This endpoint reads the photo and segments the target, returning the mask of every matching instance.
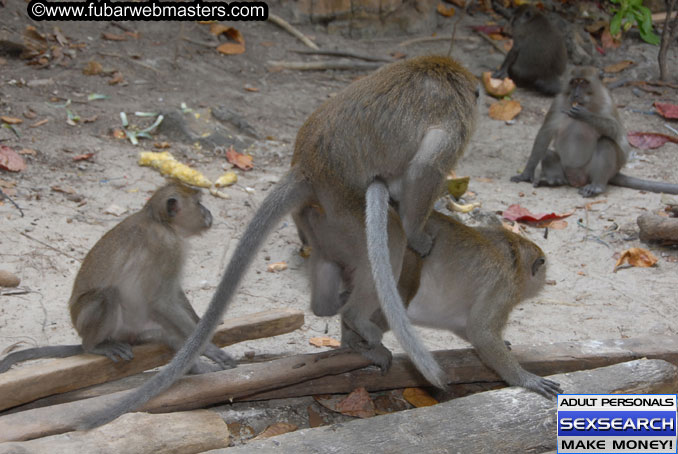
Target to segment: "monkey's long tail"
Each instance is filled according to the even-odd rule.
[[[184,375],[205,348],[221,319],[223,314],[245,273],[255,256],[257,251],[270,231],[274,229],[285,215],[308,200],[312,193],[312,188],[293,167],[268,194],[250,222],[237,246],[206,311],[194,331],[169,364],[151,379],[130,393],[125,395],[110,407],[86,416],[77,424],[77,429],[88,429],[102,425],[129,411],[137,408],[168,388],[177,380]]]
[[[11,353],[4,358],[0,363],[0,373],[7,371],[14,364],[28,360],[46,358],[60,358],[73,356],[84,352],[82,345],[58,345],[56,346],[50,346],[31,348]]]
[[[401,345],[417,368],[431,384],[443,389],[447,386],[447,376],[417,334],[407,316],[406,310],[397,289],[397,284],[393,275],[388,244],[388,221],[389,195],[387,187],[383,182],[377,180],[368,187],[366,195],[366,226],[368,254],[374,281],[382,309],[390,327]]]
[[[619,173],[617,173],[613,178],[609,180],[609,183],[618,186],[647,191],[661,193],[678,194],[678,184],[669,183],[658,181],[647,180],[629,176]]]

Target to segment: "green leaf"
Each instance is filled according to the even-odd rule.
[[[610,32],[612,35],[616,35],[620,32],[621,28],[621,24],[622,18],[621,14],[617,13],[612,19],[610,23]]]
[[[643,40],[650,44],[657,45],[661,44],[660,43],[660,39],[658,35],[651,31],[647,33],[640,29],[640,35]]]

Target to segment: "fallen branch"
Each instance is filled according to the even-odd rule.
[[[513,387],[500,390],[481,393],[428,407],[413,409],[367,419],[360,419],[337,425],[297,431],[266,440],[250,442],[244,446],[222,450],[215,450],[211,454],[275,453],[279,454],[355,452],[370,453],[384,452],[395,453],[457,452],[464,453],[539,453],[556,448],[556,419],[555,402],[523,389]],[[662,360],[637,360],[594,370],[549,376],[553,380],[560,382],[567,393],[586,394],[630,393],[675,393],[678,388],[678,368]]]
[[[653,214],[643,214],[637,218],[637,223],[640,229],[639,236],[640,240],[644,242],[660,242],[664,244],[678,244],[678,218],[669,218],[660,216]]]
[[[134,360],[115,363],[101,355],[78,355],[67,358],[55,359],[25,366],[0,374],[0,409],[7,409],[46,396],[94,385],[141,372],[164,364],[172,358],[173,354],[167,347],[157,344],[149,344],[134,347]],[[225,322],[214,335],[213,341],[217,346],[222,347],[246,340],[265,338],[294,331],[303,325],[304,317],[302,312],[290,310],[276,310],[263,312],[242,317],[234,317]]]
[[[269,12],[268,19],[271,22],[280,27],[298,39],[304,44],[308,47],[312,49],[318,50],[319,48],[313,41],[296,28],[279,16],[276,15]]]
[[[318,55],[340,57],[351,58],[374,62],[393,62],[393,59],[379,57],[375,57],[370,55],[362,54],[346,51],[322,50],[293,50],[291,51],[299,54],[312,55]]]
[[[228,447],[230,438],[227,425],[216,412],[204,410],[157,415],[143,413],[133,413],[125,415],[107,425],[85,432],[77,432],[65,435],[58,435],[22,442],[0,443],[0,454],[15,454],[19,452],[25,454],[61,454],[84,453],[111,454],[127,453],[144,454],[164,453],[177,454],[198,453],[215,449]]]
[[[491,38],[486,34],[479,30],[474,30],[474,32],[489,43],[494,47],[500,52],[505,55],[508,53],[499,43]]]
[[[341,351],[330,351],[318,354],[300,355],[258,364],[243,365],[233,369],[182,378],[168,390],[151,400],[139,410],[143,411],[168,412],[200,408],[209,405],[233,400],[238,397],[300,382],[328,374],[336,374],[364,367],[369,364],[369,360],[356,353]],[[101,410],[131,391],[116,393],[75,402],[30,410],[0,417],[0,442],[9,441],[21,441],[73,431],[77,422],[93,412]]]
[[[268,64],[271,68],[271,70],[283,69],[304,70],[373,70],[382,66],[382,63],[370,62],[349,62],[338,60],[332,60],[330,61],[300,62],[278,61],[269,61]]]
[[[401,47],[405,47],[409,46],[413,44],[422,43],[442,41],[449,41],[454,37],[451,35],[442,35],[444,36],[426,37],[422,37],[410,39],[402,42],[397,46]],[[470,40],[470,37],[457,37],[456,40]]]

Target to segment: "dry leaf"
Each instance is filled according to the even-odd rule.
[[[54,34],[55,38],[61,47],[62,46],[66,46],[68,45],[68,41],[61,31],[58,27],[54,27]]]
[[[678,138],[661,133],[647,132],[629,132],[627,135],[628,142],[634,147],[646,150],[649,149],[654,149],[662,146],[667,142],[678,143]]]
[[[126,213],[127,209],[118,205],[112,203],[109,207],[104,210],[105,215],[106,214],[110,214],[115,216],[118,217]]]
[[[319,412],[314,409],[313,406],[308,406],[307,409],[309,420],[309,426],[312,428],[323,426],[327,425],[328,423],[322,416]]]
[[[310,257],[312,250],[311,246],[307,245],[303,245],[299,252],[299,254],[300,256],[305,259]]]
[[[616,263],[613,272],[617,272],[620,266],[627,263],[633,267],[653,267],[659,260],[648,250],[641,248],[631,248],[622,252],[620,258]]]
[[[5,123],[12,125],[14,125],[23,123],[23,120],[19,118],[6,116],[0,116],[0,120],[1,120]]]
[[[123,35],[114,34],[112,33],[104,32],[103,34],[102,32],[102,37],[107,40],[116,41],[126,41],[127,37]]]
[[[315,337],[309,339],[309,343],[317,347],[328,347],[337,348],[341,346],[341,342],[331,337],[325,336]]]
[[[249,170],[253,168],[252,160],[252,156],[242,154],[237,152],[231,145],[226,152],[226,158],[228,162],[243,170]]]
[[[497,120],[509,121],[516,117],[521,111],[522,107],[518,101],[512,100],[505,100],[505,99],[494,103],[490,106],[489,111],[489,117]]]
[[[25,118],[30,119],[34,119],[37,117],[37,113],[36,113],[30,109],[23,113],[23,114]]]
[[[20,149],[19,154],[26,155],[36,156],[37,154],[36,150],[30,149],[25,148],[21,150]]]
[[[73,195],[76,194],[76,190],[69,186],[65,186],[55,185],[51,187],[51,191],[67,194]]]
[[[259,92],[259,88],[246,84],[245,83],[244,88],[245,90],[251,92]]]
[[[608,23],[608,22],[604,20],[601,20],[586,26],[585,29],[590,33],[596,33],[605,28]]]
[[[667,119],[678,119],[678,105],[674,104],[666,103],[654,102],[654,106],[658,112],[661,116]]]
[[[566,228],[568,224],[567,221],[563,220],[552,220],[554,221],[549,221],[544,223],[540,223],[539,226],[541,227],[548,228],[554,230],[562,230]]]
[[[410,406],[404,398],[403,398],[401,390],[393,390],[386,394],[375,397],[373,400],[375,407],[375,413],[378,415],[388,414],[408,409]]]
[[[270,272],[276,272],[283,271],[287,269],[288,265],[284,261],[282,262],[278,262],[272,263],[267,266],[267,271]]]
[[[12,149],[9,147],[4,145],[0,145],[0,169],[3,169],[14,172],[18,172],[24,170],[26,166],[24,159]]]
[[[242,54],[245,52],[245,45],[242,43],[235,43],[227,42],[220,45],[216,48],[217,51],[223,54],[229,55],[233,55]]]
[[[450,17],[454,16],[456,12],[454,8],[452,7],[446,7],[443,3],[439,3],[437,7],[437,12],[443,16],[446,17]]]
[[[126,137],[124,130],[117,128],[112,131],[112,136],[117,139],[125,139]]]
[[[278,422],[269,426],[261,433],[257,436],[251,440],[259,440],[277,436],[280,435],[291,432],[295,431],[299,428],[296,425],[284,422]]]
[[[102,73],[103,69],[102,65],[98,62],[94,60],[90,60],[86,65],[82,72],[83,72],[83,74],[92,76],[93,75],[98,75]]]
[[[371,417],[376,415],[374,404],[367,391],[363,386],[353,391],[336,405],[336,410],[345,415],[363,418]]]
[[[451,3],[459,7],[460,8],[465,8],[466,4],[465,0],[445,0],[449,3]]]
[[[432,397],[429,393],[424,390],[420,388],[406,388],[403,392],[403,396],[409,403],[418,408],[423,407],[430,406],[438,404],[438,401]]]
[[[605,72],[610,73],[615,73],[620,72],[625,69],[634,64],[634,62],[630,60],[624,60],[617,63],[610,65],[606,66],[604,69]]]
[[[482,75],[483,84],[487,93],[495,97],[502,98],[511,94],[516,88],[515,83],[509,78],[500,79],[496,79],[491,77],[491,72],[484,72]]]
[[[170,143],[165,141],[161,142],[156,142],[153,144],[154,148],[159,149],[166,149],[171,147]]]
[[[94,115],[90,117],[82,118],[81,121],[83,123],[90,123],[94,122],[98,119],[98,115],[94,114],[96,115]]]
[[[109,79],[108,84],[111,85],[115,85],[123,81],[124,80],[123,75],[120,71],[115,71],[111,79]]]
[[[39,121],[31,125],[30,124],[30,128],[36,128],[41,126],[47,123],[50,120],[47,118],[44,119]]]
[[[77,161],[88,160],[94,156],[94,153],[90,152],[88,153],[86,153],[78,155],[74,157],[73,156],[73,161]]]
[[[604,49],[614,49],[618,48],[621,44],[621,31],[618,36],[612,36],[609,29],[609,26],[606,26],[601,36],[601,42]]]
[[[210,33],[216,36],[222,34],[226,34],[227,38],[234,41],[238,43],[244,44],[245,42],[244,38],[239,30],[233,27],[223,26],[225,25],[215,23],[210,26]]]

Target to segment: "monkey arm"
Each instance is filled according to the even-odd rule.
[[[610,115],[606,115],[595,113],[580,105],[575,105],[565,112],[571,118],[587,123],[592,127],[602,136],[608,137],[618,143],[621,141],[618,139],[624,135],[619,121]]]
[[[554,120],[551,112],[549,112],[535,139],[530,155],[522,173],[511,177],[511,182],[531,182],[535,185],[537,182],[536,175],[536,167],[544,158],[548,148],[555,134]]]
[[[515,44],[508,53],[499,69],[492,74],[492,78],[496,78],[501,79],[508,77],[508,71],[510,67],[514,64],[518,57],[518,50]]]

